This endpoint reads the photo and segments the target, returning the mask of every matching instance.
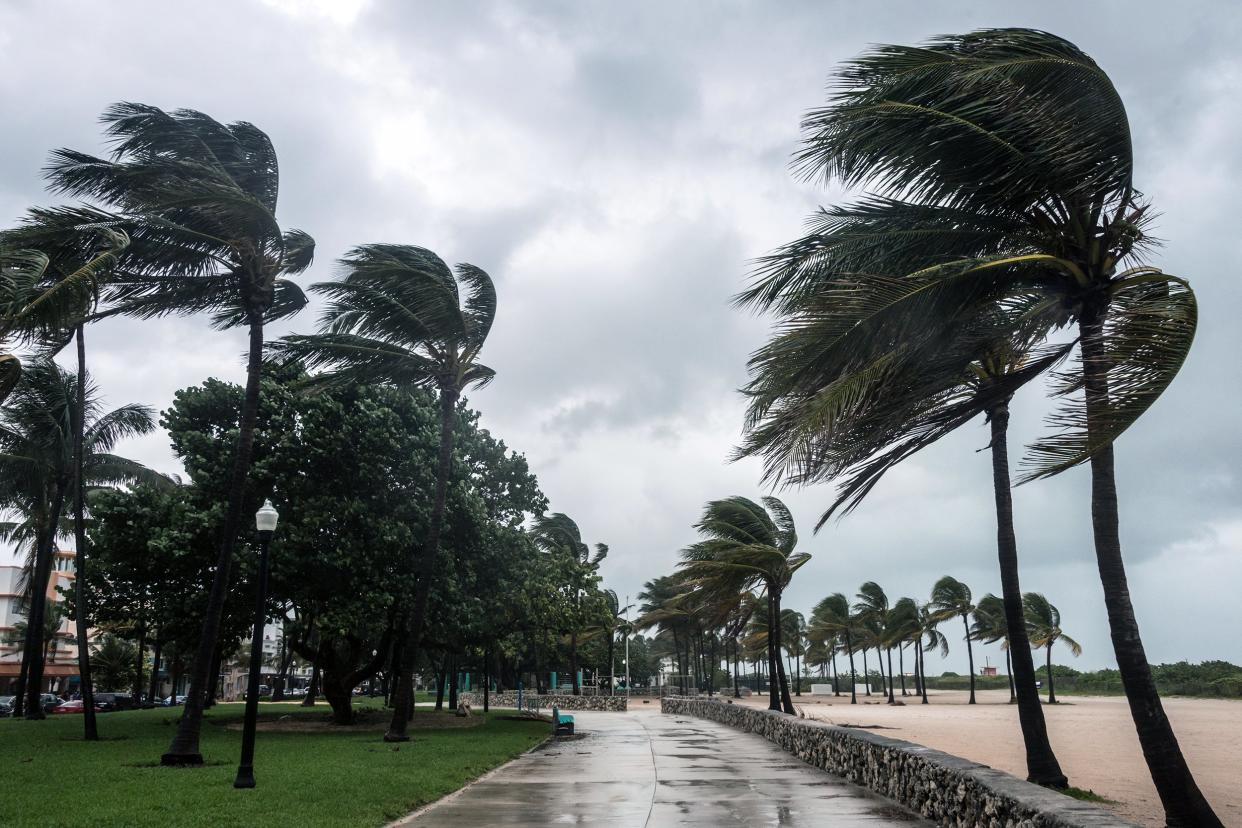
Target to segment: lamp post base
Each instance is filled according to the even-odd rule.
[[[252,766],[247,766],[243,767],[239,767],[233,786],[237,789],[252,788],[256,787],[256,783]]]

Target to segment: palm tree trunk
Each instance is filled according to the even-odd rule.
[[[833,678],[834,694],[835,698],[840,696],[839,685],[839,677],[835,657],[836,650],[834,642],[833,650],[830,655],[831,663],[831,667]]]
[[[1052,664],[1052,658],[1051,654],[1052,648],[1052,641],[1046,647],[1046,670],[1049,688],[1049,698],[1048,700],[1050,704],[1055,704],[1056,702]]]
[[[417,586],[413,611],[405,645],[402,649],[402,661],[399,671],[397,700],[389,727],[383,738],[387,742],[408,741],[407,724],[412,711],[409,707],[414,685],[413,671],[417,661],[417,654],[424,625],[432,580],[435,572],[446,505],[448,481],[451,473],[456,409],[459,392],[455,387],[445,385],[440,388],[440,432],[434,500],[429,524],[427,540],[417,555],[416,570]]]
[[[1023,613],[1015,529],[1014,530],[1010,474],[1007,451],[1007,432],[1010,413],[1007,405],[998,405],[989,412],[994,489],[998,530],[998,554],[1002,588],[1003,603],[1010,646],[1006,651],[1012,701],[1016,693],[1020,723],[1025,746],[1029,782],[1063,789],[1068,786],[1068,779],[1062,770],[1051,746],[1037,688],[1032,655]]]
[[[856,677],[854,657],[854,651],[852,645],[851,637],[847,628],[845,633],[846,639],[846,647],[849,654],[851,685],[851,704],[857,704],[856,685]]]
[[[86,572],[87,544],[84,513],[84,446],[86,381],[86,368],[83,326],[79,324],[75,331],[77,363],[76,405],[73,441],[74,485],[75,577],[74,583],[75,619],[81,693],[84,717],[84,739],[88,741],[98,740],[97,720],[94,707],[93,686],[90,664],[88,636],[90,615],[86,587]]]
[[[904,698],[908,695],[906,687],[904,668],[904,643],[898,647],[899,653],[899,671],[901,687],[901,694]]]
[[[888,680],[888,702],[891,704],[895,703],[894,686],[891,659],[891,646],[886,651],[887,658]]]
[[[864,676],[865,696],[871,696],[869,670],[867,662],[867,649],[864,645],[862,649],[864,672]]]
[[[962,616],[964,625],[966,632],[966,641],[968,648],[968,660],[970,672],[970,696],[968,704],[976,704],[975,685],[976,685],[975,670],[973,662],[973,649],[970,634],[968,618],[967,614],[963,613]]]
[[[609,630],[608,652],[609,674],[609,696],[615,696],[615,680],[616,676],[615,665],[615,630]]]
[[[155,704],[159,694],[159,689],[160,685],[159,678],[159,670],[161,657],[162,643],[161,637],[157,631],[155,638],[153,660],[153,664],[148,694],[148,703]],[[85,692],[83,696],[85,699]]]
[[[139,635],[137,645],[137,656],[135,668],[135,675],[133,695],[135,701],[140,700],[143,683],[143,674],[145,662],[146,632],[147,632],[145,622],[139,620]]]
[[[27,652],[31,655],[27,676],[25,719],[45,719],[41,701],[43,673],[45,663],[43,633],[46,616],[46,594],[56,547],[55,538],[68,481],[58,481],[53,495],[47,530],[43,539],[42,548],[37,554],[34,577],[31,586],[30,611],[27,618]]]
[[[1012,660],[1008,643],[1006,643],[1006,653],[1007,671],[1008,683],[1010,691],[1010,703],[1016,703],[1016,691],[1013,673]]]
[[[1196,784],[1162,706],[1151,672],[1132,606],[1121,548],[1113,447],[1111,443],[1096,449],[1090,460],[1092,483],[1091,511],[1095,548],[1116,660],[1146,762],[1165,811],[1167,826],[1218,826],[1222,824]],[[1104,330],[1105,304],[1086,308],[1080,319],[1080,326],[1088,436],[1099,433],[1109,408],[1108,367]]]
[[[320,669],[317,656],[312,663],[312,673],[306,696],[300,705],[309,707],[315,705],[316,697],[319,691],[320,675]]]
[[[200,749],[202,717],[209,686],[214,686],[216,675],[209,676],[217,646],[227,593],[234,548],[241,525],[245,488],[252,455],[259,402],[263,344],[263,316],[261,310],[251,309],[249,315],[249,348],[246,385],[239,426],[239,433],[229,487],[229,502],[218,540],[218,555],[200,637],[191,670],[190,683],[182,716],[168,751],[161,758],[161,764],[167,766],[195,766],[204,764]]]
[[[774,617],[774,601],[770,589],[767,598],[768,622],[767,648],[768,656],[769,694],[769,710],[781,711],[780,687],[778,681],[778,673],[777,664],[779,660],[779,655],[776,650],[776,635],[777,621]]]
[[[795,695],[801,697],[801,672],[800,649],[795,657]]]
[[[917,642],[917,669],[919,673],[919,679],[921,699],[921,704],[928,704],[927,685],[925,667],[925,651],[922,645],[922,635]]]
[[[779,675],[781,705],[785,713],[794,715],[795,711],[790,694],[788,680],[784,665],[780,658],[782,643],[780,623],[781,610],[780,591],[771,590],[773,603],[773,625],[770,629],[775,633],[775,648],[776,662]]]
[[[876,648],[877,654],[877,671],[881,685],[881,695],[887,695],[888,688],[885,676],[883,654],[881,647],[877,644]]]

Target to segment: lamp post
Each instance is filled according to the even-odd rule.
[[[234,784],[235,788],[255,788],[253,764],[261,665],[263,654],[262,650],[270,543],[280,515],[267,499],[256,514],[256,526],[260,549],[260,555],[254,624],[249,672],[241,757]]]

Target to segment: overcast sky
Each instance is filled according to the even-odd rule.
[[[11,224],[30,205],[52,203],[39,178],[49,150],[59,146],[102,152],[97,116],[119,100],[200,109],[223,121],[250,120],[272,136],[282,167],[279,219],[316,237],[319,257],[304,283],[331,278],[334,260],[354,243],[414,243],[489,270],[498,285],[500,313],[484,356],[499,378],[469,399],[493,432],[527,455],[555,509],[575,517],[588,541],[610,544],[604,582],[624,596],[671,569],[705,500],[735,494],[759,496],[757,465],[725,462],[741,431],[746,358],[765,338],[768,323],[729,308],[753,258],[796,236],[808,212],[844,194],[792,180],[787,167],[804,111],[821,103],[833,67],[878,42],[904,43],[985,26],[1031,26],[1065,35],[1097,59],[1122,90],[1134,131],[1139,184],[1159,209],[1157,266],[1191,279],[1201,305],[1201,329],[1189,362],[1170,391],[1117,446],[1123,540],[1134,601],[1151,661],[1242,659],[1237,631],[1242,580],[1238,336],[1242,307],[1237,260],[1242,8],[1231,2],[976,3],[369,2],[365,0],[76,3],[0,0],[0,221]],[[999,591],[986,431],[976,422],[893,473],[851,517],[811,534],[830,493],[821,488],[784,492],[815,560],[798,573],[785,604],[805,612],[828,592],[853,593],[865,579],[924,601],[938,576],[953,573],[980,594]],[[1113,665],[1090,534],[1088,473],[1080,470],[1015,491],[1023,587],[1044,592],[1062,611],[1064,628],[1084,645],[1081,668]],[[244,332],[215,333],[203,319],[105,323],[88,332],[92,370],[110,403],[140,401],[162,410],[177,389],[213,376],[241,380]],[[1038,433],[1048,403],[1032,388],[1015,404],[1014,449]],[[123,446],[123,451],[165,471],[178,471],[163,433]],[[943,668],[965,672],[965,650],[950,627],[955,648]],[[286,327],[310,331],[317,315],[312,308]]]

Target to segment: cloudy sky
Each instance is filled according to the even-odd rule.
[[[13,223],[27,206],[49,203],[39,171],[54,146],[101,151],[97,116],[120,99],[200,109],[221,120],[251,120],[271,135],[282,161],[281,221],[314,234],[319,257],[306,282],[331,278],[334,259],[354,243],[412,242],[487,269],[497,281],[501,310],[485,355],[499,379],[470,399],[493,431],[527,455],[554,507],[577,518],[588,540],[611,544],[604,582],[625,596],[671,568],[705,500],[733,494],[761,495],[755,464],[725,462],[739,435],[746,356],[764,340],[768,323],[729,308],[753,258],[796,235],[807,212],[844,194],[792,180],[787,167],[803,111],[820,103],[833,66],[878,42],[906,43],[983,26],[1032,26],[1065,35],[1093,55],[1113,77],[1127,102],[1134,130],[1139,184],[1160,211],[1158,265],[1192,280],[1202,307],[1201,329],[1191,360],[1164,399],[1118,445],[1123,537],[1137,614],[1152,661],[1242,657],[1236,632],[1242,572],[1238,338],[1242,301],[1236,262],[1242,9],[1231,2],[868,3],[454,2],[235,0],[199,4],[0,1],[0,222]],[[804,529],[803,547],[815,555],[788,593],[787,605],[806,611],[817,599],[874,578],[893,596],[926,597],[935,578],[952,573],[981,593],[999,590],[986,433],[978,422],[894,472],[856,514],[811,534],[829,492],[815,489],[783,493]],[[1082,469],[1015,492],[1024,588],[1045,592],[1062,610],[1064,628],[1083,643],[1082,668],[1113,664],[1090,537],[1087,473]],[[244,335],[212,333],[203,319],[103,324],[90,332],[92,368],[109,401],[167,406],[175,390],[213,376],[241,379]],[[1015,443],[1037,434],[1048,404],[1032,389],[1015,405]],[[129,444],[124,450],[162,470],[177,471],[163,434]],[[965,671],[965,649],[958,643],[944,668]],[[313,327],[313,309],[291,321],[293,330]]]

